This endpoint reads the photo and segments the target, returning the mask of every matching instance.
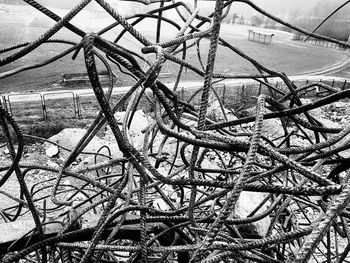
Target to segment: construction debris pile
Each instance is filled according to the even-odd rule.
[[[51,29],[35,41],[1,49],[0,67],[22,58],[47,41],[72,45],[69,49],[37,64],[22,67],[0,74],[1,79],[35,67],[42,67],[68,54],[83,52],[90,83],[101,110],[87,130],[81,129],[65,130],[48,140],[33,138],[45,145],[44,152],[51,161],[43,163],[39,160],[26,161],[29,153],[24,153],[24,135],[13,117],[0,107],[0,113],[4,152],[12,160],[2,162],[0,180],[0,262],[254,262],[344,262],[350,249],[348,221],[350,217],[348,206],[350,197],[349,154],[350,127],[345,106],[341,112],[339,105],[346,103],[350,90],[343,90],[315,82],[297,87],[285,74],[268,69],[221,37],[220,24],[233,2],[243,2],[263,14],[304,34],[344,45],[348,44],[307,32],[292,26],[262,10],[249,0],[229,1],[217,0],[212,14],[207,17],[201,16],[199,10],[179,1],[142,0],[138,1],[155,8],[146,13],[124,18],[106,0],[95,0],[116,22],[97,33],[87,33],[70,23],[71,19],[94,0],[83,0],[62,18],[34,0],[23,0],[57,22]],[[224,79],[251,79],[263,84],[266,92],[259,92],[254,104],[243,111],[218,96],[212,83]],[[170,40],[162,42],[149,40],[136,25],[144,19],[157,20],[156,33],[164,21],[163,14],[169,10],[177,12],[182,22],[171,21],[178,27],[178,33]],[[250,75],[215,72],[215,60],[218,46],[222,46],[252,63],[260,74]],[[197,104],[193,97],[179,98],[176,91],[185,69],[194,72],[203,78],[203,85],[197,93]],[[109,100],[113,87],[113,68],[135,79],[135,84],[114,104]],[[186,57],[186,49],[193,48],[203,38],[210,39],[208,56],[201,68]],[[165,84],[157,77],[167,59],[180,65],[175,84]],[[126,31],[144,46],[138,53],[118,44]],[[63,26],[82,38],[78,44],[52,38]],[[99,80],[96,60],[103,63],[110,76],[109,90],[105,92]],[[102,35],[116,27],[124,28],[114,42],[106,40]],[[316,88],[325,90],[324,97],[307,98]],[[283,87],[276,87],[269,82],[272,77],[284,83]],[[149,111],[140,111],[140,103],[146,100],[149,104]],[[326,108],[331,116],[320,116],[317,112]],[[155,54],[155,61],[147,60],[146,54]],[[149,65],[145,70],[141,62]],[[127,109],[120,113],[125,104]]]

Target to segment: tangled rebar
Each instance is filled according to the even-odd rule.
[[[63,52],[41,62],[17,68],[0,74],[1,79],[35,68],[44,66],[72,53],[74,59],[82,52],[93,92],[101,110],[77,145],[72,145],[68,157],[57,167],[22,161],[25,136],[13,117],[0,107],[0,122],[5,143],[12,161],[1,166],[0,195],[11,200],[6,207],[0,207],[1,229],[21,226],[19,222],[29,218],[35,223],[34,229],[15,238],[3,238],[0,247],[1,262],[250,262],[346,262],[350,249],[349,212],[348,207],[350,195],[349,159],[342,155],[350,148],[349,140],[350,127],[348,123],[342,127],[328,127],[322,124],[311,111],[348,98],[350,90],[335,88],[323,83],[311,83],[298,87],[284,73],[271,70],[224,39],[220,32],[221,22],[235,2],[242,2],[264,15],[303,34],[349,47],[349,44],[300,29],[266,12],[249,0],[217,0],[212,14],[206,17],[186,3],[181,1],[145,0],[137,2],[156,7],[149,12],[123,17],[105,0],[84,0],[62,18],[34,0],[23,0],[55,21],[55,25],[35,41],[2,49],[0,53],[14,52],[0,59],[0,67],[24,57],[41,45],[54,42],[73,46]],[[220,97],[214,83],[232,79],[250,79],[265,88],[251,91],[256,103],[243,114],[240,106]],[[96,3],[115,19],[114,23],[96,33],[87,33],[69,22],[92,1]],[[73,165],[90,142],[107,123],[121,153],[115,157],[106,146],[93,154],[95,161],[77,169]],[[216,72],[215,60],[221,46],[251,63],[259,73],[255,75]],[[150,104],[149,123],[141,135],[141,146],[130,134],[135,115],[143,100]],[[114,85],[114,68],[119,69],[119,75],[130,75],[135,82],[115,104],[110,100]],[[202,78],[203,86],[197,90],[189,88],[187,97],[180,96],[177,91],[185,69],[193,72]],[[167,60],[179,65],[174,84],[164,84],[158,76]],[[156,20],[156,38],[153,42],[135,26],[145,19]],[[58,31],[65,27],[80,37],[80,42],[51,39]],[[162,23],[171,23],[178,31],[171,40],[159,41]],[[143,46],[138,52],[118,43],[127,32]],[[100,83],[97,64],[101,62],[109,73],[110,81],[107,92]],[[199,43],[203,39],[209,39],[207,62],[202,60]],[[313,92],[317,87],[326,91],[324,96],[305,101],[304,97]],[[114,41],[107,40],[102,35],[116,27],[122,27]],[[186,51],[196,49],[199,66],[187,58]],[[20,195],[11,192],[5,186],[10,182],[19,185]],[[122,122],[117,121],[115,114],[127,105]],[[179,20],[169,19],[163,14],[176,10]],[[40,172],[46,175],[44,179],[31,180]],[[272,78],[280,80],[284,85],[274,86]],[[153,62],[146,54],[156,54]],[[276,128],[278,133],[269,133]]]

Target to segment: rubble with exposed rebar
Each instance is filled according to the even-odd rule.
[[[248,262],[344,262],[348,258],[350,234],[348,224],[350,213],[348,206],[350,196],[349,171],[350,127],[346,117],[341,126],[323,124],[314,112],[349,99],[350,91],[315,82],[297,87],[284,73],[270,70],[225,40],[220,33],[221,20],[227,14],[232,3],[242,2],[274,20],[303,34],[345,46],[349,44],[297,28],[266,12],[249,0],[229,1],[217,0],[212,14],[206,17],[186,2],[149,0],[139,1],[146,5],[155,6],[153,10],[135,17],[123,17],[105,0],[95,0],[116,22],[97,33],[89,33],[71,24],[70,20],[94,0],[83,0],[62,18],[34,0],[23,0],[57,22],[52,28],[33,42],[16,45],[1,50],[0,67],[22,58],[46,42],[55,42],[72,45],[69,49],[37,64],[25,66],[0,74],[2,79],[32,68],[41,67],[71,53],[83,53],[91,87],[100,106],[100,111],[87,130],[78,130],[80,140],[61,146],[60,141],[46,140],[23,134],[13,117],[5,109],[0,108],[1,127],[4,143],[12,162],[1,164],[0,195],[10,201],[0,207],[1,231],[0,254],[1,262]],[[253,99],[255,103],[242,112],[238,105],[232,105],[217,94],[213,82],[232,79],[250,79],[265,86]],[[136,29],[137,23],[147,18],[157,20],[157,36],[163,21],[162,13],[174,9],[182,20],[177,33],[171,40],[153,42]],[[222,46],[252,63],[260,73],[255,75],[215,72],[215,62],[218,46]],[[27,136],[48,145],[47,155],[53,156],[64,150],[63,161],[54,165],[23,161],[24,140]],[[194,97],[180,98],[177,90],[186,68],[202,77],[203,86],[196,92],[198,103],[194,103]],[[135,84],[114,104],[109,99],[114,88],[114,68],[120,68],[119,74],[126,74],[135,78]],[[186,57],[186,50],[195,46],[203,38],[210,39],[208,56],[200,69]],[[180,65],[174,84],[164,84],[158,76],[164,64],[168,60]],[[144,46],[137,53],[118,43],[126,31]],[[82,38],[78,43],[52,38],[63,26]],[[100,83],[96,60],[103,63],[110,78],[109,88],[106,93]],[[124,29],[113,42],[106,40],[102,34],[118,26]],[[107,126],[109,145],[100,141],[95,135]],[[10,182],[20,186],[20,196],[16,195],[6,187]],[[141,100],[148,100],[150,110],[146,113],[139,111]],[[304,99],[316,89],[324,89],[323,96]],[[271,78],[279,79],[284,84],[277,87],[271,84]],[[155,61],[148,60],[146,54],[155,54]],[[125,104],[126,111],[119,113]]]

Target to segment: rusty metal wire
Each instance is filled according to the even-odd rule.
[[[0,66],[9,65],[49,41],[73,46],[37,64],[24,66],[0,74],[1,79],[38,67],[42,67],[73,52],[74,60],[82,52],[93,92],[101,110],[78,143],[69,149],[53,143],[69,151],[69,155],[59,167],[23,162],[24,137],[50,142],[33,136],[24,135],[13,117],[0,106],[0,121],[5,144],[11,156],[11,163],[1,165],[0,195],[12,200],[7,207],[0,207],[1,227],[32,219],[34,228],[13,240],[0,244],[0,259],[5,262],[253,262],[345,262],[349,250],[350,233],[348,228],[349,212],[349,160],[340,154],[349,148],[349,123],[341,128],[324,126],[311,111],[350,97],[350,92],[324,83],[312,83],[298,86],[283,73],[269,69],[224,39],[220,32],[221,22],[234,2],[242,2],[270,18],[303,34],[349,47],[349,44],[297,28],[268,13],[248,0],[227,1],[217,0],[212,14],[206,17],[186,3],[179,1],[136,1],[155,8],[147,13],[124,17],[106,0],[94,0],[116,22],[95,33],[88,33],[69,22],[93,0],[83,0],[63,18],[33,0],[23,0],[58,23],[33,42],[14,45],[0,50],[0,54],[15,52],[0,59]],[[255,103],[248,103],[243,99],[236,105],[220,96],[216,82],[247,78],[259,84],[250,91]],[[256,75],[217,72],[215,67],[219,47],[224,47],[251,63],[260,73]],[[145,128],[140,146],[130,137],[131,127],[137,110],[146,99],[151,106],[149,126]],[[113,150],[106,145],[93,154],[83,150],[107,123],[117,144],[119,155],[113,156]],[[131,76],[136,82],[114,103],[112,99],[114,68],[120,69],[119,74]],[[183,83],[184,69],[192,71],[202,78],[203,86],[198,89],[186,88],[187,96],[180,96],[178,86]],[[167,60],[179,65],[175,82],[171,84],[161,82],[160,73]],[[136,25],[146,19],[155,19],[157,23],[154,42]],[[64,27],[80,37],[79,41],[49,39]],[[165,23],[173,24],[178,33],[171,39],[160,41],[161,26]],[[141,46],[137,52],[119,43],[127,31]],[[100,81],[97,66],[101,62],[109,73],[110,83],[106,92]],[[91,154],[96,158],[86,166],[75,170],[74,163],[82,154]],[[324,96],[305,103],[303,99],[308,93],[315,94],[315,88],[324,90]],[[210,40],[206,62],[201,53],[199,42],[206,38]],[[118,26],[122,28],[113,41],[108,40],[102,35]],[[20,192],[19,196],[6,189],[8,183],[19,184]],[[186,51],[196,47],[198,62],[187,58]],[[248,214],[239,214],[239,206],[249,206],[248,201],[255,204]],[[180,19],[173,21],[163,16],[166,11],[175,11]],[[122,124],[118,122],[114,114],[122,109],[127,104]],[[29,182],[28,178],[41,172],[46,175],[45,179]],[[265,129],[278,129],[278,125],[282,134],[272,135]],[[48,228],[57,223],[60,229],[48,234]],[[210,109],[213,100],[216,104],[214,117]],[[228,86],[227,93],[234,93],[235,86]],[[146,54],[154,54],[156,59],[152,62]],[[251,108],[244,116],[242,108]],[[276,78],[283,84],[274,86]]]

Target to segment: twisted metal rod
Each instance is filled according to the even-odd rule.
[[[235,2],[242,2],[278,22],[311,36],[348,46],[348,44],[297,28],[266,12],[248,0],[232,1],[217,1],[213,13],[206,17],[186,3],[161,1],[137,1],[149,5],[161,3],[148,13],[123,17],[106,0],[95,0],[116,21],[95,33],[88,34],[68,22],[92,1],[83,1],[62,18],[33,0],[24,1],[58,23],[33,42],[18,44],[2,49],[0,53],[15,52],[0,60],[0,66],[8,65],[31,52],[44,43],[54,43],[73,46],[37,64],[23,66],[0,74],[0,80],[37,67],[43,67],[73,52],[74,60],[82,48],[86,68],[100,111],[86,132],[59,168],[22,162],[22,153],[25,146],[21,129],[13,118],[0,106],[0,121],[3,131],[3,137],[11,155],[10,163],[0,167],[0,193],[15,202],[0,208],[0,217],[5,222],[22,220],[30,212],[36,229],[30,234],[0,245],[0,259],[4,262],[46,262],[47,258],[64,262],[110,261],[115,262],[149,262],[155,258],[160,262],[217,262],[226,258],[238,261],[307,262],[312,256],[317,262],[334,259],[341,262],[346,259],[349,247],[342,250],[340,244],[350,240],[346,223],[350,216],[347,206],[349,202],[349,166],[340,153],[348,149],[349,125],[339,128],[324,126],[309,112],[350,97],[349,89],[344,90],[322,83],[310,83],[299,87],[283,73],[272,70],[248,55],[226,40],[221,31],[222,20]],[[108,124],[123,157],[107,156],[110,160],[89,165],[76,171],[72,165],[105,124]],[[230,94],[235,88],[224,86],[227,97],[222,96],[213,81],[236,79],[247,78],[264,86],[270,95],[254,93],[257,98],[249,117],[240,116],[240,109],[230,102]],[[222,47],[243,58],[257,68],[259,75],[216,72],[216,59]],[[151,110],[147,113],[152,120],[142,135],[141,147],[131,135],[136,112],[146,98],[149,102]],[[113,104],[113,69],[116,65],[120,69],[119,76],[129,75],[135,79],[134,85]],[[183,68],[188,68],[202,80],[204,86],[196,91],[186,87],[187,97],[180,95],[178,88],[183,81]],[[160,73],[167,60],[180,68],[173,87],[160,81]],[[51,39],[63,26],[83,38],[79,43],[60,39]],[[152,41],[146,32],[136,27],[141,21],[155,18],[157,23],[155,30],[156,41]],[[240,200],[248,191],[257,201],[247,215],[239,214]],[[105,92],[99,78],[95,56],[103,63],[109,73],[109,90]],[[269,136],[263,128],[268,120],[277,120],[283,125],[282,134]],[[326,96],[305,104],[301,99],[315,87],[331,93]],[[120,43],[126,31],[142,46],[136,51]],[[170,23],[177,31],[173,38],[161,41],[163,23]],[[44,226],[52,224],[47,218],[52,218],[63,225],[60,231],[49,237]],[[44,171],[49,178],[32,184],[25,180],[37,171]],[[203,66],[201,41],[210,37],[207,63]],[[101,36],[117,26],[123,28],[113,42]],[[19,197],[7,190],[6,184],[15,179],[19,184]],[[129,103],[120,126],[114,115],[125,103]],[[157,59],[148,62],[149,67],[143,70],[139,63],[147,60],[143,55],[154,53]],[[97,213],[94,224],[81,228],[80,219],[91,220],[91,213]],[[174,21],[163,16],[169,11],[175,11],[183,22]],[[198,62],[185,58],[193,46],[196,50]],[[284,87],[273,86],[268,77],[280,78]],[[110,173],[103,176],[98,172],[110,167]],[[302,145],[293,146],[300,137],[305,137]],[[77,185],[70,185],[62,181],[69,178]],[[94,156],[104,156],[98,150]],[[326,249],[328,253],[316,253]],[[336,246],[333,250],[332,238]]]

